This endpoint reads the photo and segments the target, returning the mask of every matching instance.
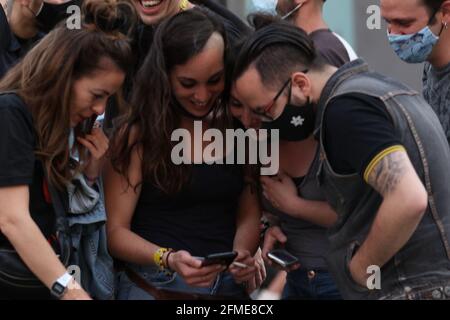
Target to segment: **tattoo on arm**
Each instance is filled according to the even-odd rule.
[[[401,151],[397,151],[388,155],[381,160],[374,168],[370,174],[368,181],[370,185],[382,195],[384,196],[394,191],[406,170],[406,164],[407,156],[405,152]]]

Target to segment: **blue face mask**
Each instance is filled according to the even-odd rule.
[[[278,14],[277,13],[276,8],[277,6],[278,0],[252,0],[253,11],[260,12],[268,13],[274,15]]]
[[[398,35],[388,34],[389,42],[391,46],[397,55],[404,61],[408,63],[421,63],[426,61],[430,55],[434,47],[440,38],[434,34],[428,26],[427,26],[415,34],[409,35]]]

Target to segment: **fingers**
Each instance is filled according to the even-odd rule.
[[[256,268],[255,264],[256,260],[252,257],[248,251],[242,251],[238,253],[238,257],[234,260],[248,267],[243,268],[233,265],[228,269],[233,276],[236,282],[240,283],[248,281],[254,278],[256,272]]]
[[[287,238],[280,228],[278,226],[274,226],[274,227],[269,228],[265,235],[264,239],[264,243],[262,252],[262,256],[264,260],[269,266],[273,266],[273,264],[272,260],[268,257],[268,253],[274,249],[276,244],[279,243],[283,244],[283,245],[287,242]]]
[[[94,128],[91,134],[86,135],[84,138],[80,137],[77,137],[78,142],[87,148],[91,154],[94,159],[99,160],[105,155],[109,148],[109,140],[106,136],[101,128]]]
[[[271,235],[279,242],[283,244],[285,244],[287,242],[287,238],[285,234],[283,232],[279,227],[273,227],[273,229],[271,231]]]

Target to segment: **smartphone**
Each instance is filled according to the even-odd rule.
[[[279,265],[284,268],[288,268],[298,263],[299,261],[298,259],[287,251],[282,249],[277,249],[268,253],[268,256],[271,260]]]
[[[93,116],[86,120],[81,124],[81,130],[80,130],[82,137],[86,136],[86,135],[90,134],[96,121],[99,115],[95,114]]]
[[[235,259],[237,256],[237,252],[223,252],[225,253],[220,253],[212,254],[207,256],[202,259],[202,266],[219,265],[223,265],[228,267]]]

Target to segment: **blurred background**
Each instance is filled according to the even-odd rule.
[[[367,21],[372,14],[367,12],[369,6],[374,5],[379,5],[379,0],[327,0],[324,6],[324,16],[331,29],[345,38],[353,47],[359,56],[363,58],[370,64],[371,68],[379,72],[397,79],[407,84],[420,92],[422,88],[422,65],[412,65],[402,62],[394,53],[389,46],[386,34],[386,25],[382,19],[381,29],[370,30],[367,26]],[[225,5],[244,20],[254,9],[252,0],[215,0]]]

